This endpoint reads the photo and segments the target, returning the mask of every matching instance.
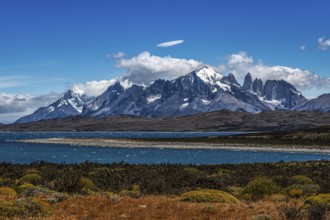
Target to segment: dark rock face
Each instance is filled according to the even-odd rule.
[[[253,82],[252,88],[255,93],[259,96],[261,96],[263,91],[263,83],[261,79],[256,78]]]
[[[267,80],[263,89],[262,97],[263,96],[267,100],[280,100],[284,108],[286,108],[290,109],[297,105],[307,101],[306,99],[294,86],[287,82],[283,80]]]
[[[102,94],[96,98],[91,102],[84,106],[82,113],[82,114],[87,115],[91,115],[95,114],[97,110],[101,108],[105,108],[111,104],[112,102],[118,98],[118,96],[124,92],[124,88],[121,86],[119,82],[116,82],[115,84],[111,86]]]
[[[243,90],[248,91],[252,91],[252,77],[250,73],[249,73],[245,76],[244,81],[242,89],[243,87]]]

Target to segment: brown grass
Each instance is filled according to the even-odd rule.
[[[288,203],[268,200],[261,200],[257,202],[242,202],[238,204],[204,203],[181,202],[179,197],[152,196],[148,196],[136,199],[128,197],[121,197],[120,202],[115,202],[106,196],[98,195],[93,196],[79,196],[71,197],[67,200],[53,206],[53,215],[49,217],[45,217],[29,218],[29,219],[64,220],[113,220],[127,219],[134,220],[153,220],[157,219],[180,220],[214,220],[219,219],[234,220],[244,220],[253,219],[254,216],[264,214],[271,216],[273,220],[278,220],[283,219],[279,213],[278,208],[286,205],[289,206],[294,204],[300,206],[304,205],[302,200],[292,200]],[[329,212],[326,219],[330,218]]]
[[[109,197],[97,195],[98,196],[79,196],[73,197],[63,202],[53,206],[54,210],[53,215],[47,218],[44,217],[39,219],[57,220],[68,219],[68,220],[115,219],[149,220],[160,219],[180,220],[191,219],[199,220],[232,219],[252,219],[255,215],[265,214],[270,215],[273,220],[282,219],[278,211],[278,207],[288,204],[287,203],[264,200],[252,203],[248,202],[233,205],[217,203],[199,203],[183,202],[177,197],[153,196],[149,196],[136,199],[128,197],[124,197],[117,203],[109,199]],[[298,201],[298,205],[303,205],[303,201]]]

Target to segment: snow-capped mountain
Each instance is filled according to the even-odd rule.
[[[303,111],[301,110],[312,111],[329,112],[330,112],[330,94],[324,94],[314,99],[308,101],[302,105],[300,106],[298,106],[294,109],[296,110]]]
[[[102,117],[104,116],[126,114],[144,116],[163,116],[186,115],[192,114],[200,112],[213,111],[225,109],[236,111],[260,112],[269,108],[260,101],[254,94],[246,93],[237,82],[234,76],[231,74],[226,77],[218,73],[211,68],[207,67],[201,69],[190,73],[186,75],[170,81],[162,80],[157,80],[145,87],[134,85],[126,90],[118,83],[112,86],[105,92],[88,105],[84,106],[83,114]]]
[[[50,105],[39,109],[35,112],[18,120],[19,123],[55,118],[61,118],[69,116],[80,115],[98,117],[102,117],[114,115],[132,115],[152,117],[157,116],[170,116],[189,115],[201,112],[215,111],[225,109],[233,111],[241,111],[255,113],[265,110],[282,109],[291,109],[295,106],[304,104],[307,100],[294,86],[282,80],[267,80],[264,85],[261,79],[252,80],[252,76],[249,72],[245,78],[243,86],[238,83],[233,74],[226,76],[221,75],[211,68],[206,66],[202,68],[172,80],[167,80],[159,79],[146,86],[133,85],[129,88],[125,88],[118,82],[108,88],[104,93],[97,97],[88,99],[87,97],[77,94],[70,90],[62,98]]]
[[[87,97],[83,96],[81,96],[71,90],[70,90],[65,93],[63,97],[46,107],[42,107],[37,110],[33,113],[29,115],[23,117],[17,120],[16,123],[22,123],[42,120],[43,119],[63,118],[69,116],[80,115],[82,111],[82,109],[88,99]]]

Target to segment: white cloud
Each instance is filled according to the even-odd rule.
[[[303,90],[312,88],[316,86],[329,86],[328,79],[323,79],[318,75],[311,71],[306,70],[302,70],[298,68],[287,67],[283,66],[267,66],[261,62],[257,63],[254,62],[252,57],[250,57],[244,52],[238,52],[240,53],[230,55],[228,58],[227,70],[231,72],[241,81],[247,73],[250,72],[254,78],[259,78],[265,81],[269,79],[282,79],[292,84],[298,88]]]
[[[300,45],[300,47],[299,47],[301,51],[305,51],[306,49],[306,45]]]
[[[126,54],[122,52],[120,52],[113,54],[113,57],[116,58],[121,58],[126,56]]]
[[[123,52],[119,52],[112,54],[112,53],[107,55],[107,58],[110,59],[117,59],[125,57],[127,55]]]
[[[116,67],[126,69],[126,72],[123,77],[124,79],[128,79],[134,83],[141,84],[147,84],[157,79],[172,79],[186,74],[195,70],[203,65],[203,63],[199,61],[191,59],[185,59],[173,58],[169,56],[161,57],[152,55],[146,51],[141,53],[134,57],[127,59],[118,59],[116,63]]]
[[[18,76],[1,76],[0,79],[0,88],[9,88],[13,87],[22,86],[27,84],[27,79],[26,77]]]
[[[106,91],[109,86],[114,85],[118,80],[124,88],[128,88],[133,84],[127,79],[118,78],[116,79],[105,80],[97,81],[91,81],[84,83],[77,83],[72,85],[71,88],[74,92],[81,94],[84,94],[91,97],[100,95],[105,91]]]
[[[109,86],[113,85],[116,81],[116,79],[112,79],[110,80],[92,81],[91,81],[84,83],[77,83],[72,85],[71,88],[74,92],[81,94],[85,94],[89,96],[97,96],[103,93]]]
[[[161,43],[156,46],[158,47],[169,47],[184,43],[184,40],[177,40],[173,41],[170,41]]]
[[[47,94],[42,96],[34,97],[29,94],[16,94],[0,93],[0,122],[5,123],[11,123],[23,116],[30,114],[36,110],[40,107],[46,106],[59,99],[62,94],[52,93]]]
[[[323,36],[319,38],[318,41],[318,45],[321,50],[326,50],[330,48],[330,39],[325,39],[325,37]]]

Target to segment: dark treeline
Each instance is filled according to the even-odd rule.
[[[81,179],[87,180],[92,187],[94,191],[104,191],[119,192],[123,190],[131,190],[137,185],[143,195],[176,195],[192,189],[202,188],[226,190],[227,187],[232,186],[243,187],[250,181],[255,178],[261,176],[265,176],[270,178],[280,186],[284,188],[290,185],[290,178],[295,175],[304,175],[309,177],[317,184],[319,184],[321,193],[330,193],[330,161],[307,161],[309,162],[269,163],[239,164],[207,165],[190,165],[168,164],[140,165],[133,165],[122,163],[102,164],[87,162],[79,164],[59,164],[43,162],[22,165],[20,164],[0,163],[0,169],[1,185],[15,188],[18,181],[28,173],[37,173],[41,178],[36,179],[36,184],[51,189],[61,192],[76,193],[80,193],[85,186]]]

